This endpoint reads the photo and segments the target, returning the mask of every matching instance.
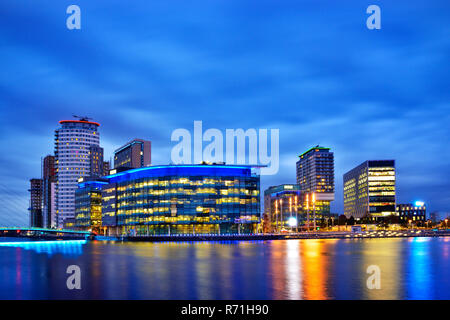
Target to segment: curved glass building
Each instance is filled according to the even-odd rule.
[[[260,175],[250,166],[228,165],[216,165],[173,165],[144,167],[120,172],[104,177],[108,182],[102,185],[102,225],[104,232],[113,235],[127,234],[138,235],[211,233],[215,234],[236,233],[254,233],[260,221]],[[85,187],[80,183],[79,188]]]

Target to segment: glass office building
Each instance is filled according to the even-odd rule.
[[[102,189],[103,185],[107,184],[106,180],[93,180],[81,178],[78,188],[75,192],[75,227],[79,229],[99,231],[102,225]]]
[[[395,160],[372,160],[365,162],[344,174],[344,214],[349,218],[353,216],[356,219],[366,218],[370,221],[375,221],[387,216],[396,215],[396,198],[395,183],[396,179],[395,168]]]
[[[153,235],[172,234],[212,233],[216,234],[237,233],[252,233],[256,232],[260,219],[260,178],[257,169],[247,166],[219,165],[168,165],[138,168],[115,173],[105,177],[106,182],[101,184],[102,210],[102,226],[108,228],[107,234]],[[85,190],[88,185],[80,185]],[[77,194],[82,195],[81,191]]]
[[[272,186],[264,191],[264,208],[265,212],[264,219],[264,232],[297,231],[299,226],[303,225],[305,222],[305,216],[302,212],[300,203],[301,197],[300,186],[296,184],[282,184],[284,185]]]

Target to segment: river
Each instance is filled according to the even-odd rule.
[[[450,268],[450,237],[432,238],[413,238],[316,240],[233,241],[215,242],[163,242],[159,243],[137,242],[66,241],[39,243],[0,243],[0,299],[295,299],[450,299],[450,281],[448,275]],[[78,265],[81,271],[81,290],[68,290],[66,283],[69,276],[66,272],[69,265]],[[372,265],[379,267],[381,289],[368,289],[367,284],[368,277],[367,268]]]

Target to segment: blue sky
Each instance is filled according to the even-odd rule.
[[[0,225],[28,224],[28,179],[40,176],[40,158],[53,152],[53,132],[58,126],[58,120],[70,118],[72,114],[88,115],[101,123],[101,143],[109,157],[114,149],[134,137],[153,140],[153,164],[164,164],[170,162],[171,132],[178,128],[193,129],[193,120],[202,120],[204,128],[280,128],[280,170],[278,175],[262,177],[262,186],[295,182],[295,163],[299,154],[315,144],[331,147],[335,154],[336,200],[333,205],[334,212],[342,212],[342,174],[367,159],[396,159],[398,202],[409,202],[420,199],[428,203],[428,211],[449,211],[450,195],[449,165],[450,79],[450,6],[448,1],[244,1],[221,0],[207,1],[45,1],[3,0],[0,4],[0,135],[2,150],[0,157]],[[66,25],[66,9],[72,3],[81,7],[82,30],[67,30]],[[381,6],[381,30],[367,30],[365,22],[368,16],[365,11],[370,3]]]

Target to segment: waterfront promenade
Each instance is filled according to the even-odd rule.
[[[95,240],[127,241],[136,242],[142,241],[153,242],[178,241],[224,241],[277,240],[302,239],[359,239],[382,238],[415,237],[435,237],[450,236],[450,229],[444,230],[416,230],[385,230],[369,231],[357,233],[347,232],[305,232],[297,233],[275,234],[225,234],[221,235],[215,234],[185,234],[165,235],[121,236],[117,237],[99,236],[94,237]]]

